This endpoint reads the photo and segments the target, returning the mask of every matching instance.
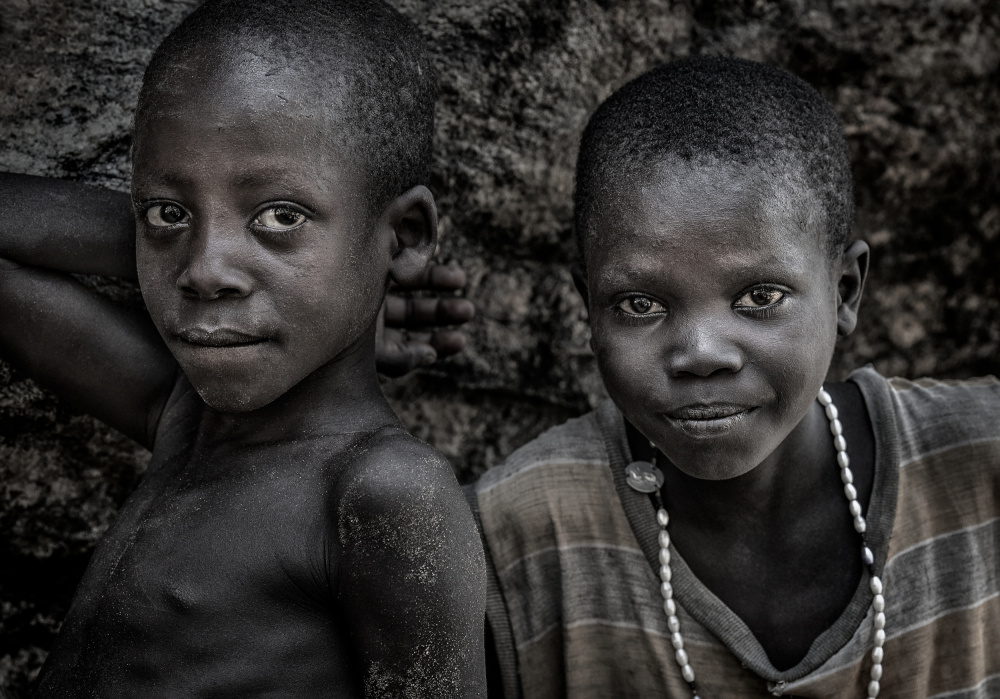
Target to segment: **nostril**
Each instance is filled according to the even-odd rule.
[[[187,298],[209,300],[221,298],[236,298],[246,296],[250,291],[251,285],[249,276],[239,267],[232,264],[222,264],[219,259],[210,260],[205,257],[201,257],[190,264],[182,271],[176,280],[176,288]]]
[[[181,283],[177,285],[179,290],[184,297],[193,299],[212,300],[223,298],[240,298],[246,295],[244,291],[236,287],[222,287],[214,288],[210,287],[200,288],[194,285]]]
[[[678,334],[669,356],[668,365],[672,375],[679,377],[687,376],[703,378],[739,372],[744,364],[743,353],[729,335],[713,331],[709,328],[699,327],[696,331],[686,334]]]
[[[733,373],[733,369],[713,369],[710,368],[706,369],[682,369],[678,370],[673,374],[678,378],[682,378],[687,377],[703,379],[710,378],[717,375],[727,373]]]
[[[735,373],[742,369],[742,362],[738,357],[720,356],[707,356],[691,358],[686,361],[675,363],[673,370],[673,375],[679,377],[687,376],[701,378],[709,378],[714,376]]]
[[[234,288],[224,288],[218,289],[213,292],[201,292],[191,287],[182,287],[181,290],[186,297],[195,298],[203,300],[211,300],[231,298],[242,298],[245,294],[239,290]]]

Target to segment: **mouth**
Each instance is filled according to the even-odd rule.
[[[664,417],[673,425],[689,436],[694,437],[709,437],[724,434],[734,429],[746,419],[757,407],[733,404],[694,404],[663,413]]]
[[[230,328],[216,328],[212,329],[200,328],[186,328],[177,332],[175,336],[185,343],[196,346],[217,348],[244,347],[260,344],[268,341],[267,337]]]

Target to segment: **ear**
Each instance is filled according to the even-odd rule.
[[[405,192],[391,202],[382,215],[383,222],[393,231],[395,242],[389,274],[392,280],[401,285],[411,285],[416,283],[434,256],[437,245],[438,235],[437,231],[438,221],[436,205],[432,194],[424,185],[418,185]]]
[[[869,266],[870,250],[867,243],[859,240],[847,247],[842,256],[837,298],[838,302],[837,312],[838,324],[838,335],[847,336],[855,329],[857,323],[858,311]]]
[[[571,267],[571,273],[574,284],[581,297],[589,314],[589,294],[586,277],[586,271],[582,263],[574,263]]]

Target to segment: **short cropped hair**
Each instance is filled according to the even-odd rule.
[[[370,212],[377,214],[395,197],[428,178],[432,155],[436,79],[425,43],[414,25],[391,7],[378,0],[206,0],[160,43],[145,71],[136,112],[136,125],[155,108],[156,89],[171,77],[176,64],[190,50],[206,49],[233,56],[244,50],[280,61],[316,84],[315,95],[336,113],[336,129],[331,129],[330,142],[346,146],[367,173]]]
[[[696,164],[705,162],[757,167],[777,176],[791,172],[818,198],[826,214],[826,241],[831,257],[838,259],[851,233],[854,214],[853,189],[848,150],[840,120],[828,102],[806,82],[784,70],[748,60],[713,56],[685,58],[656,68],[627,83],[603,103],[592,116],[583,134],[577,163],[574,196],[574,223],[581,256],[583,260],[594,217],[616,184],[624,178],[649,178],[658,165],[673,157]]]

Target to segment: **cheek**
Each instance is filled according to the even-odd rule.
[[[378,271],[358,259],[352,263],[333,263],[328,267],[316,266],[287,277],[282,289],[275,295],[280,301],[282,316],[308,335],[318,347],[349,344],[361,336],[371,324],[379,310],[384,292],[384,283],[379,278]]]
[[[802,317],[785,332],[767,339],[769,350],[758,352],[755,359],[761,378],[769,384],[776,397],[776,412],[770,414],[776,428],[787,429],[789,424],[796,424],[810,407],[828,372],[836,341],[836,325],[821,313],[816,313],[810,317]]]
[[[138,243],[137,248],[137,278],[139,286],[146,308],[155,324],[159,327],[164,314],[168,309],[168,300],[175,291],[175,286],[166,270],[167,260],[162,259],[162,255],[154,254],[147,248]]]
[[[662,371],[655,342],[641,333],[627,333],[617,329],[612,330],[598,321],[594,324],[592,345],[597,361],[599,370],[609,394],[616,402],[642,404],[641,396],[654,392]]]
[[[773,342],[773,358],[788,366],[789,371],[807,373],[826,372],[835,348],[837,335],[835,315],[816,312],[798,320],[790,326],[787,332]]]
[[[136,244],[136,260],[137,276],[140,286],[151,285],[154,281],[153,274],[156,268],[154,261],[154,256],[151,251],[149,246],[144,242],[142,235],[137,235]]]
[[[344,320],[348,323],[350,336],[357,337],[369,328],[377,315],[384,299],[388,283],[388,259],[380,254],[374,234],[368,233],[364,239],[356,242],[347,258],[340,264],[337,275],[341,282],[337,292],[342,301]]]

